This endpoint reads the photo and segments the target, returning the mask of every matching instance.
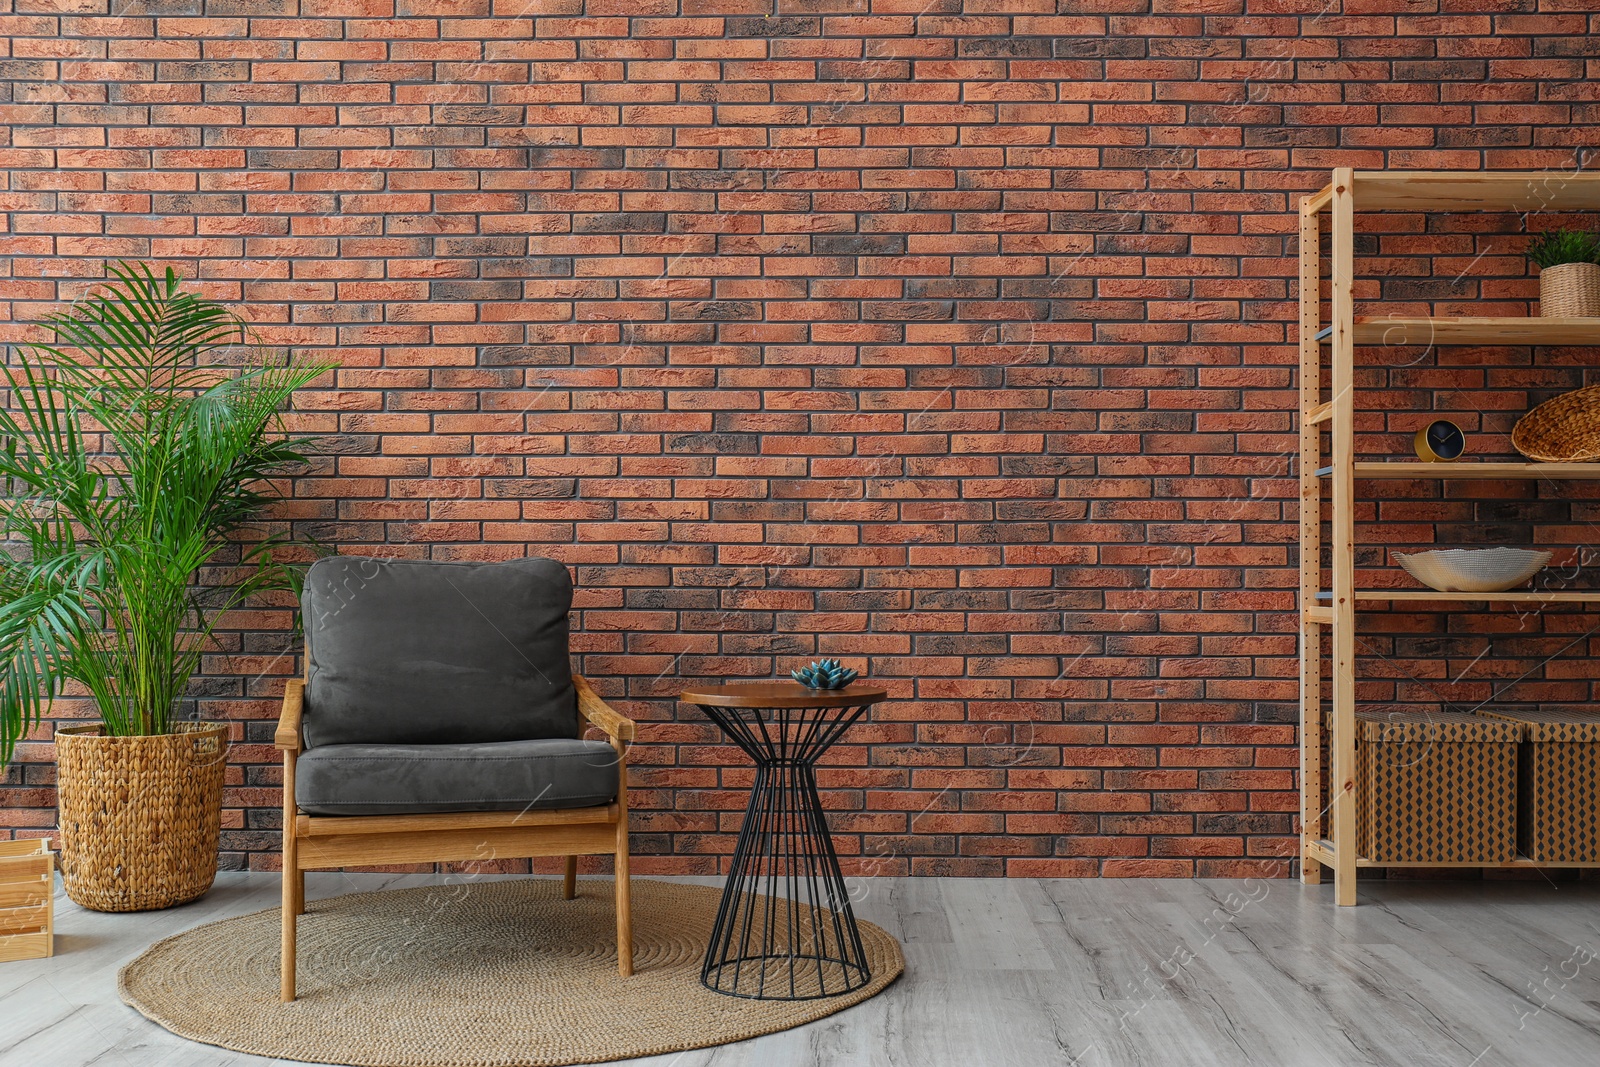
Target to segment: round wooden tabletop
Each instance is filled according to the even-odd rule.
[[[731,683],[696,687],[684,690],[679,697],[682,701],[699,705],[741,708],[826,708],[862,706],[884,701],[888,692],[882,688],[854,682],[840,689],[826,690],[809,689],[791,680],[769,680]]]

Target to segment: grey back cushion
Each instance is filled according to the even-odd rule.
[[[308,747],[338,744],[460,744],[575,737],[579,733],[568,646],[572,586],[565,566],[549,559],[533,558],[496,563],[447,563],[341,556],[318,560],[309,570],[301,603],[310,656],[303,733]]]

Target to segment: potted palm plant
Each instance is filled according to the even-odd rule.
[[[1540,234],[1531,241],[1527,250],[1528,259],[1540,267],[1540,317],[1600,317],[1600,240],[1592,233],[1566,228]]]
[[[0,684],[0,765],[58,698],[71,691],[91,697],[101,721],[59,728],[56,735],[61,862],[66,892],[79,905],[107,912],[169,907],[203,895],[215,879],[227,730],[225,724],[178,721],[180,704],[220,615],[259,590],[292,584],[292,574],[275,553],[283,538],[247,533],[260,509],[279,494],[270,479],[300,464],[308,441],[283,435],[278,415],[294,391],[327,369],[268,358],[232,311],[184,288],[177,273],[124,263],[108,267],[108,282],[48,320],[54,343],[19,347],[17,358],[0,371],[10,399],[0,407]],[[201,568],[223,568],[227,579],[200,587]]]

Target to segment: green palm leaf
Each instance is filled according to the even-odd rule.
[[[108,265],[109,282],[49,320],[55,343],[22,347],[16,365],[0,368],[10,402],[0,413],[0,655],[0,764],[73,680],[91,693],[110,734],[165,733],[221,614],[262,589],[293,587],[294,574],[275,553],[287,543],[277,536],[243,540],[237,581],[199,597],[196,580],[277,495],[271,480],[295,468],[313,441],[283,435],[279,416],[292,394],[326,371],[327,366],[269,362],[230,310],[184,288],[176,271],[125,263]]]

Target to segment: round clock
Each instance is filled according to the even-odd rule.
[[[1465,438],[1461,429],[1449,420],[1439,420],[1416,432],[1414,439],[1414,449],[1419,458],[1427,462],[1450,461],[1460,458],[1465,450]]]

